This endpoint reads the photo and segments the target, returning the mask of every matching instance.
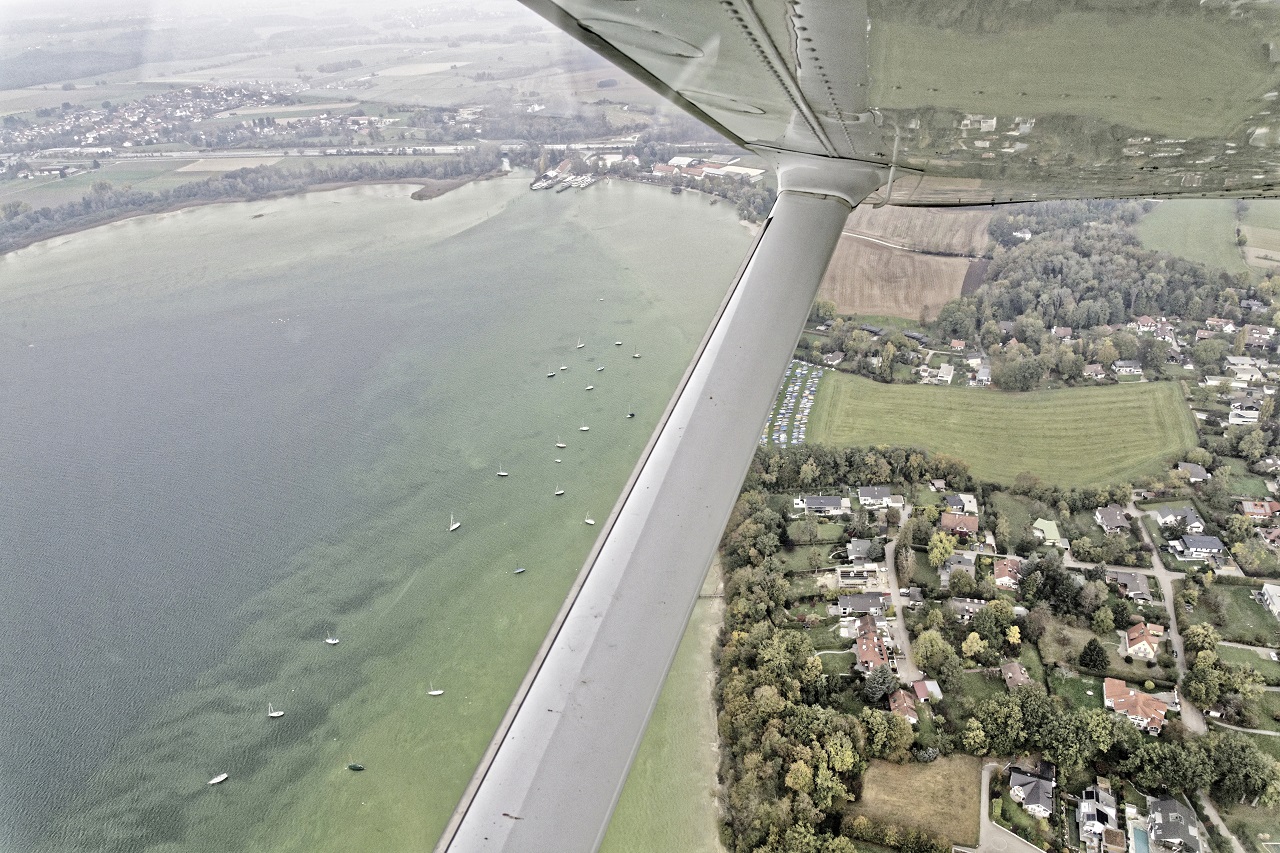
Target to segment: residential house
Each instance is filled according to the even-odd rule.
[[[957,615],[962,622],[969,622],[973,617],[978,612],[986,606],[988,602],[981,599],[965,598],[951,598],[947,600],[947,604]]]
[[[966,346],[966,342],[961,339],[952,339],[950,342],[951,349],[959,351],[963,351]]]
[[[862,507],[868,509],[879,509],[888,506],[891,495],[889,486],[864,486],[857,489],[857,498]]]
[[[1203,534],[1205,530],[1205,525],[1203,520],[1196,509],[1190,506],[1171,508],[1156,510],[1156,519],[1161,528],[1176,524],[1180,521],[1185,523],[1185,532],[1197,535]]]
[[[1106,533],[1125,532],[1129,531],[1129,520],[1124,508],[1117,504],[1112,503],[1104,507],[1097,508],[1094,515],[1097,523]]]
[[[833,517],[851,512],[851,502],[849,498],[832,496],[801,496],[793,500],[793,509],[801,510],[808,514],[812,514]]]
[[[1153,600],[1150,590],[1149,580],[1145,574],[1108,569],[1106,573],[1106,580],[1117,585],[1122,595],[1134,601],[1141,602],[1149,602]]]
[[[1155,799],[1150,805],[1148,828],[1151,842],[1159,848],[1180,853],[1199,853],[1202,845],[1198,821],[1194,812],[1190,807],[1171,797]]]
[[[837,600],[836,610],[838,615],[842,617],[867,615],[874,616],[882,616],[890,601],[889,593],[877,592],[869,592],[846,595],[840,595]]]
[[[1003,664],[1000,668],[1001,675],[1008,691],[1012,692],[1016,687],[1033,683],[1025,667],[1019,661],[1010,661]]]
[[[1212,477],[1203,466],[1195,463],[1185,462],[1179,462],[1176,469],[1186,474],[1190,483],[1194,484],[1208,480]]]
[[[1010,557],[996,561],[993,567],[993,581],[997,588],[1009,590],[1016,589],[1020,580],[1021,570],[1021,563],[1019,559]]]
[[[1211,317],[1206,320],[1205,324],[1207,328],[1213,331],[1229,334],[1236,332],[1237,328],[1233,322],[1228,319]]]
[[[1269,348],[1276,333],[1276,329],[1273,327],[1247,324],[1243,327],[1246,338],[1246,346],[1253,347]]]
[[[1155,331],[1158,324],[1157,320],[1147,315],[1143,315],[1127,324],[1128,328],[1141,333],[1150,333]]]
[[[1126,654],[1145,660],[1155,660],[1164,634],[1164,627],[1158,624],[1149,624],[1145,622],[1140,622],[1128,629],[1126,633]]]
[[[851,636],[855,642],[853,650],[858,658],[854,666],[861,674],[866,675],[878,666],[894,664],[883,639],[878,630],[873,616],[867,615],[856,619],[851,627]]]
[[[950,589],[950,579],[953,572],[962,571],[969,575],[971,579],[976,579],[976,552],[965,550],[955,552],[947,558],[940,572],[940,588],[945,591]]]
[[[890,712],[904,718],[912,725],[917,725],[919,721],[914,694],[900,688],[889,695],[888,702]]]
[[[1050,333],[1062,343],[1068,343],[1072,342],[1073,328],[1065,326],[1054,326]]]
[[[937,681],[930,679],[923,679],[913,683],[910,688],[916,700],[917,704],[934,700],[941,700],[943,696],[941,689]]]
[[[1118,832],[1118,813],[1117,802],[1106,780],[1100,778],[1097,783],[1086,788],[1081,794],[1076,812],[1076,819],[1079,830],[1079,836],[1086,848],[1086,853],[1112,853],[1106,843],[1105,835],[1109,829],[1120,837],[1120,851],[1125,851],[1124,835]]]
[[[1204,536],[1188,535],[1168,543],[1178,560],[1208,560],[1224,554],[1227,550],[1225,544],[1216,536]]]
[[[1125,716],[1140,729],[1152,734],[1158,734],[1163,727],[1168,707],[1164,702],[1144,692],[1133,689],[1122,680],[1108,677],[1104,679],[1103,699],[1105,707]]]
[[[974,515],[960,514],[952,512],[943,512],[939,522],[940,528],[946,532],[959,537],[961,541],[966,541],[977,533],[979,521],[978,517]]]
[[[1084,377],[1096,381],[1104,379],[1108,376],[1106,370],[1101,364],[1095,363],[1085,365],[1083,372]]]
[[[1044,519],[1037,519],[1032,526],[1032,533],[1039,540],[1043,542],[1065,550],[1068,546],[1067,541],[1061,537],[1056,522]]]
[[[1015,765],[1010,770],[1010,798],[1021,805],[1023,809],[1036,818],[1047,819],[1053,811],[1053,793],[1056,783],[1056,769],[1046,762],[1041,762],[1036,768],[1026,768]]]
[[[1243,514],[1255,520],[1264,520],[1269,519],[1280,513],[1280,502],[1272,501],[1255,501],[1245,500],[1240,502],[1241,510]]]
[[[838,584],[839,588],[866,588],[872,581],[877,580],[878,574],[882,569],[881,564],[861,560],[853,564],[836,567]]]
[[[939,385],[950,385],[954,378],[954,367],[949,363],[944,363],[939,368],[933,383]]]
[[[1240,367],[1228,367],[1226,372],[1237,379],[1247,383],[1262,382],[1266,376],[1257,368],[1250,366],[1242,366]]]
[[[1135,360],[1117,360],[1112,365],[1112,370],[1118,375],[1125,376],[1142,375],[1142,367],[1140,362]]]
[[[1154,334],[1157,340],[1165,341],[1171,344],[1177,343],[1176,336],[1176,330],[1173,325],[1164,321],[1162,321],[1157,324]]]
[[[845,353],[840,351],[836,351],[823,356],[823,361],[827,366],[834,367],[840,364],[845,358]]]
[[[991,385],[991,371],[990,367],[984,364],[978,368],[972,384],[979,387],[986,387]]]
[[[859,539],[851,539],[846,547],[846,552],[847,558],[850,563],[862,562],[867,561],[872,544],[871,540]]]
[[[1265,583],[1261,589],[1262,602],[1273,615],[1280,620],[1280,585],[1269,583]]]
[[[925,602],[925,598],[922,589],[916,585],[907,589],[905,606],[913,609],[923,605]]]
[[[1257,530],[1259,537],[1269,546],[1275,548],[1280,546],[1280,527],[1262,527]]]

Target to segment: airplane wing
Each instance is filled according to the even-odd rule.
[[[440,853],[590,851],[598,847],[844,220],[864,198],[901,205],[953,205],[1084,197],[1269,196],[1280,194],[1280,114],[1272,116],[1280,51],[1280,13],[1269,4],[1153,0],[1129,4],[1025,0],[523,0],[529,7],[726,136],[769,159],[778,174],[779,200],[658,427],[437,848]]]

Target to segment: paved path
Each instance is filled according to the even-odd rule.
[[[1045,853],[1041,849],[995,823],[990,818],[989,790],[992,772],[1001,768],[999,764],[985,764],[982,771],[981,790],[981,809],[980,838],[977,850],[981,853]]]
[[[1244,848],[1227,827],[1217,811],[1210,798],[1203,792],[1198,792],[1197,796],[1206,814],[1219,831],[1230,843],[1234,853],[1245,853]]]
[[[1153,566],[1152,571],[1158,581],[1166,610],[1170,616],[1169,637],[1176,655],[1176,665],[1180,681],[1186,670],[1186,656],[1183,642],[1178,626],[1173,585],[1173,581],[1176,575],[1165,568],[1159,551],[1155,546],[1145,524],[1138,524],[1144,542],[1150,547]],[[1189,701],[1182,701],[1180,712],[1182,721],[1191,732],[1202,734],[1207,733],[1207,725],[1201,712]],[[1127,508],[1128,512],[1136,517],[1144,514],[1132,501]]]
[[[1280,732],[1270,730],[1266,730],[1245,728],[1226,723],[1215,719],[1214,724],[1218,726],[1240,732],[1268,736],[1275,736],[1280,737]]]
[[[896,574],[895,561],[897,538],[885,546],[885,561],[891,598],[896,618],[890,622],[890,629],[898,649],[897,657],[898,677],[903,684],[913,683],[924,677],[913,660],[905,618],[907,599],[898,592],[901,588]],[[911,510],[910,505],[904,505],[901,516],[899,530],[905,525],[910,516]]]

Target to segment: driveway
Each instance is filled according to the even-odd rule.
[[[989,795],[991,776],[994,771],[1000,769],[1000,765],[992,763],[984,765],[982,772],[980,840],[977,849],[981,853],[1045,853],[1041,849],[991,821]]]
[[[907,599],[899,593],[900,586],[897,578],[894,558],[896,553],[897,539],[885,546],[885,560],[892,604],[897,617],[890,622],[890,629],[899,651],[897,655],[898,677],[900,682],[907,684],[920,680],[924,676],[913,661],[905,618]],[[899,529],[904,525],[910,516],[911,506],[904,506]]]

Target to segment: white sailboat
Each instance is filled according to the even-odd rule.
[[[435,688],[434,687],[433,683],[429,683],[430,685],[427,695],[432,697],[439,696],[444,694],[444,690]]]
[[[567,445],[561,440],[558,435],[557,440],[555,446],[558,448],[565,448]]]
[[[562,371],[567,371],[569,368],[565,365],[561,365],[559,369]]]
[[[451,532],[456,531],[461,525],[460,521],[455,520],[454,516],[451,512],[450,522],[449,524],[448,531]]]
[[[603,366],[598,366],[596,369],[597,372],[602,372],[605,368],[605,366],[601,365]]]
[[[583,426],[580,427],[580,431],[589,431],[589,426],[586,425],[584,420]]]
[[[633,358],[637,359],[641,358],[641,356],[637,349],[633,354]]]
[[[585,390],[589,391],[594,389],[594,385],[590,384],[586,386]]]
[[[615,346],[622,346],[624,342],[620,341],[615,341]]]
[[[497,477],[505,477],[509,476],[509,473],[500,467],[497,473]]]
[[[325,639],[325,643],[331,645],[335,645],[339,644],[340,640],[330,632]]]
[[[556,376],[556,372],[553,370],[551,370],[546,374],[547,378],[552,378]]]
[[[220,784],[229,778],[229,774],[224,772],[210,779],[207,784],[211,786]]]
[[[585,345],[582,341],[580,337],[579,337],[575,348],[578,349],[583,348]]]
[[[522,574],[527,570],[523,567],[517,567],[513,572],[513,574],[518,575]]]
[[[558,458],[554,460],[558,465],[559,462],[560,464],[562,460]]]
[[[284,711],[274,709],[273,705],[269,702],[267,716],[273,719],[282,717],[284,715]]]
[[[554,493],[555,496],[561,496],[565,494],[565,491],[561,488],[557,487]]]
[[[584,523],[588,525],[595,525],[595,520],[588,514],[584,520]]]

